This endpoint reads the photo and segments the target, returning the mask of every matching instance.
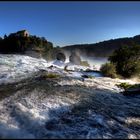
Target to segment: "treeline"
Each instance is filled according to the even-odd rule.
[[[23,53],[27,50],[32,48],[37,49],[37,48],[41,48],[47,51],[48,50],[53,48],[53,44],[52,43],[47,41],[44,37],[40,38],[40,37],[30,35],[29,37],[19,36],[11,35],[7,36],[5,35],[3,39],[1,37],[0,40],[0,53]]]
[[[67,46],[63,47],[63,50],[66,52],[70,52],[74,50],[77,51],[81,52],[79,53],[85,56],[89,56],[102,57],[109,57],[114,51],[114,50],[118,49],[123,46],[125,45],[132,46],[135,44],[140,44],[140,35],[139,35],[132,37],[128,38],[128,37],[125,38],[113,39],[101,42],[93,44],[80,44]]]
[[[3,54],[26,54],[26,52],[29,52],[28,55],[30,55],[30,52],[35,54],[44,58],[48,60],[51,60],[56,59],[57,56],[55,55],[60,52],[61,52],[61,49],[57,47],[57,48],[53,46],[53,43],[48,41],[47,40],[45,37],[39,37],[35,35],[25,36],[22,35],[18,36],[17,37],[16,33],[13,33],[9,35],[10,36],[4,35],[3,39],[1,36],[0,39],[0,53]]]
[[[140,45],[136,45],[136,44],[132,46],[125,45],[118,49],[114,51],[112,55],[110,56],[108,60],[110,61],[110,62],[103,65],[102,64],[101,70],[104,75],[107,76],[114,78],[119,76],[119,77],[121,76],[127,78],[135,77],[140,78]]]

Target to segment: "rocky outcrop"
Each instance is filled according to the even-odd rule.
[[[61,52],[59,52],[56,56],[56,58],[57,60],[65,62],[66,58],[65,54]]]
[[[126,89],[123,93],[123,94],[129,96],[130,95],[131,96],[135,96],[139,94],[140,96],[140,87],[136,87],[138,88],[134,88]]]
[[[81,59],[78,53],[79,52],[73,51],[69,58],[69,61],[74,64],[79,65],[81,64]]]

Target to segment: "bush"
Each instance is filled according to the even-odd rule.
[[[104,76],[111,77],[112,78],[116,78],[117,77],[115,65],[111,63],[106,63],[101,66],[100,70]]]
[[[89,63],[86,61],[81,61],[80,65],[88,67],[90,67]]]
[[[117,86],[123,89],[125,90],[122,92],[121,93],[126,96],[127,95],[128,96],[132,96],[140,94],[140,84],[136,84],[132,85],[127,83],[122,83],[118,85]]]
[[[94,79],[96,77],[89,75],[87,76],[91,79]]]
[[[8,36],[6,36],[5,34],[4,39],[0,38],[0,53],[17,53],[24,54],[28,51],[35,51],[39,54],[41,55],[45,55],[46,53],[46,57],[47,56],[49,52],[49,56],[50,54],[51,56],[50,51],[54,49],[53,45],[54,44],[48,41],[43,37],[42,38],[40,37],[30,35],[29,37],[25,37],[21,35],[19,36],[17,36],[17,33],[13,33]]]
[[[59,78],[60,76],[60,75],[53,73],[43,73],[41,76],[41,78],[45,79],[50,78]]]
[[[125,90],[133,88],[139,88],[140,86],[140,84],[136,84],[132,85],[128,83],[120,83],[122,84],[118,84],[117,86],[124,89]]]
[[[120,88],[122,88],[126,90],[127,89],[131,87],[131,86],[133,86],[128,83],[123,83],[116,85]]]
[[[122,47],[115,51],[114,52],[109,58],[109,59],[112,63],[116,65],[116,69],[117,73],[123,76],[124,77],[129,78],[135,76],[140,76],[140,45],[126,46],[126,45]]]

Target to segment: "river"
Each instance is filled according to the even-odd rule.
[[[98,72],[94,71],[92,72],[83,72],[84,76],[85,75],[96,77],[103,77],[103,74],[102,73],[97,71]]]

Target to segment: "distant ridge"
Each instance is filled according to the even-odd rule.
[[[140,44],[140,35],[137,35],[133,37],[129,37],[114,39],[112,39],[100,42],[92,44],[78,44],[66,46],[62,47],[63,51],[66,53],[71,53],[73,51],[79,51],[80,54],[86,56],[104,57],[107,57],[111,55],[113,51],[119,48],[123,45],[133,46],[131,45],[136,44]]]

